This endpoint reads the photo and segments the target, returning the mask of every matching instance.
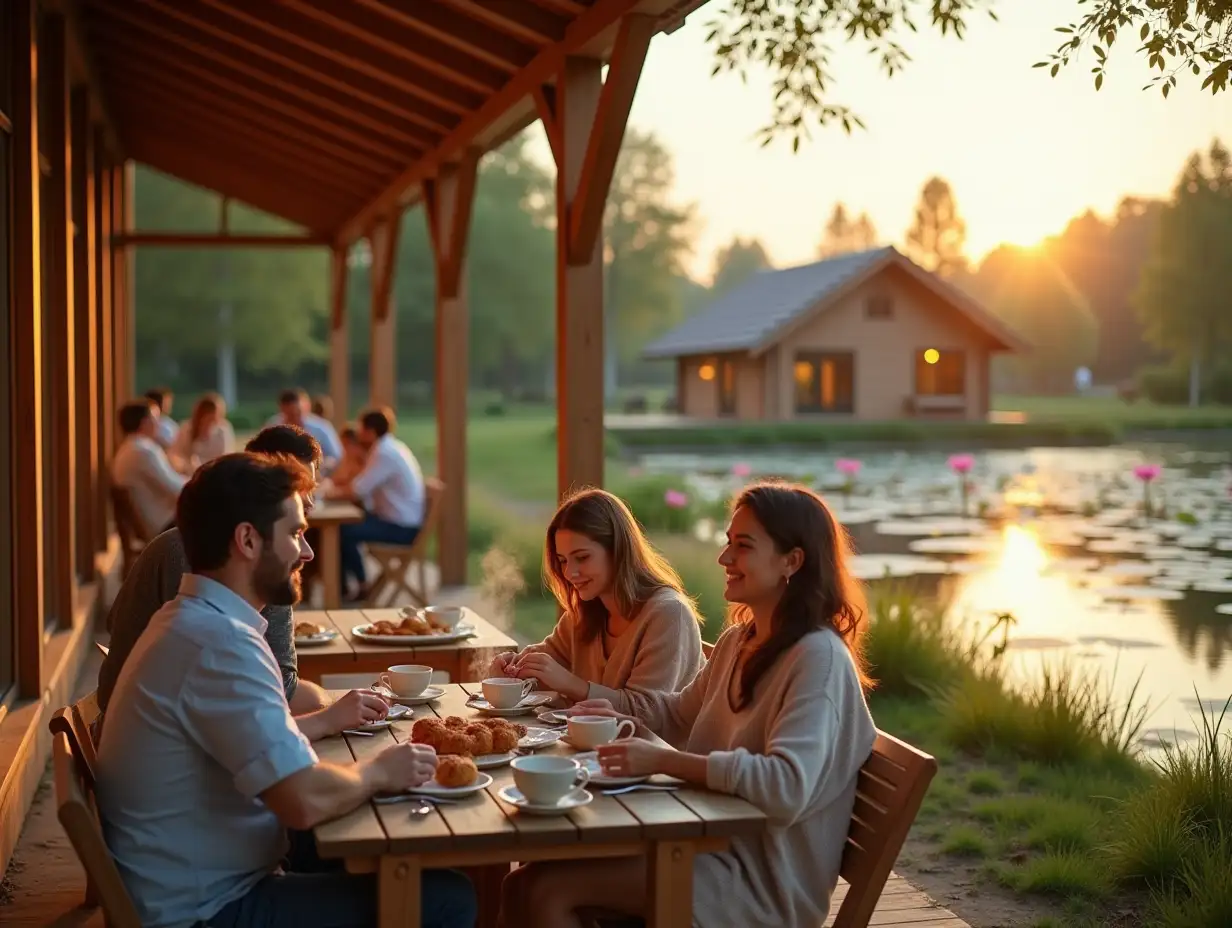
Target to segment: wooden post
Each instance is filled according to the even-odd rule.
[[[370,347],[369,404],[373,406],[387,406],[396,411],[396,356],[395,331],[396,314],[393,310],[393,283],[401,221],[401,212],[380,220],[369,234],[372,259],[371,268],[372,291]]]
[[[437,476],[446,484],[441,501],[442,513],[438,521],[438,560],[441,586],[463,585],[466,581],[468,543],[466,517],[467,485],[467,450],[466,427],[468,391],[468,310],[466,297],[465,260],[477,173],[478,157],[470,152],[461,164],[445,169],[439,178],[424,182],[423,189],[429,236],[433,246],[436,284],[436,372]]]
[[[330,291],[331,295],[331,321],[329,339],[329,388],[334,410],[334,427],[340,431],[348,422],[350,376],[349,331],[347,309],[348,253],[346,247],[334,246],[331,251]]]
[[[40,197],[41,178],[38,145],[38,103],[35,0],[16,0],[10,10],[14,47],[5,50],[12,68],[12,158],[13,180],[11,187],[12,248],[11,293],[13,304],[10,353],[14,434],[14,492],[12,502],[13,537],[12,576],[17,633],[17,682],[19,698],[41,697],[44,622],[43,423]]]
[[[76,467],[77,521],[76,526],[76,558],[78,574],[83,582],[92,581],[95,573],[94,556],[98,546],[97,501],[99,494],[98,362],[97,357],[95,254],[96,248],[93,132],[90,123],[90,103],[88,87],[73,89],[71,98],[72,192],[72,214],[76,229],[73,245],[74,288]]]
[[[125,360],[124,374],[125,396],[132,397],[136,390],[136,280],[135,263],[137,251],[136,247],[123,247],[121,254],[121,280],[122,284],[125,340],[123,347]],[[135,228],[135,161],[127,160],[120,168],[122,198],[120,204],[120,241]]]
[[[101,127],[94,130],[95,206],[95,285],[98,417],[99,429],[98,457],[99,485],[96,514],[97,543],[100,550],[107,549],[110,533],[110,461],[117,444],[116,399],[114,387],[114,364],[111,275],[112,267],[110,241],[112,223],[110,171]]]
[[[117,405],[127,402],[135,397],[133,345],[134,320],[129,280],[130,254],[118,237],[129,229],[132,215],[132,206],[130,202],[131,184],[126,165],[121,162],[112,165],[109,172],[111,188],[112,231],[118,236],[110,240],[112,308],[113,328],[114,386]]]
[[[576,487],[602,485],[604,464],[603,214],[628,115],[648,46],[655,31],[654,19],[642,14],[622,18],[605,83],[601,75],[602,63],[598,59],[566,57],[554,87],[542,87],[533,95],[557,164],[557,353],[556,357],[558,489],[561,497]]]
[[[71,625],[76,585],[75,544],[76,512],[75,389],[75,307],[74,300],[72,196],[72,162],[69,99],[70,84],[66,54],[66,24],[62,14],[50,11],[44,20],[39,77],[45,82],[47,155],[51,170],[47,202],[41,205],[49,233],[43,267],[47,277],[46,295],[47,357],[49,387],[46,397],[46,428],[51,429],[50,500],[47,506],[51,545],[45,566],[51,581],[45,605],[49,618],[61,625]]]

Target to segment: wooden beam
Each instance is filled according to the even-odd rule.
[[[437,473],[444,484],[438,528],[438,562],[442,585],[453,586],[466,583],[468,542],[466,505],[467,497],[467,477],[468,339],[469,315],[466,296],[465,261],[478,168],[478,155],[470,151],[464,161],[424,184],[423,197],[433,251],[436,281],[435,332],[435,395],[437,430]]]
[[[598,0],[568,25],[560,42],[541,51],[527,67],[458,124],[437,147],[401,173],[375,198],[345,222],[339,232],[338,242],[348,245],[365,233],[375,219],[400,202],[406,190],[439,173],[441,166],[457,159],[464,150],[473,146],[478,135],[532,94],[534,89],[550,82],[558,70],[563,57],[578,52],[595,42],[637,6],[640,0]],[[472,11],[472,7],[451,3],[456,8]]]
[[[330,355],[329,360],[329,372],[330,394],[334,409],[334,426],[341,431],[348,419],[350,375],[349,334],[347,315],[348,271],[348,252],[344,249],[335,247],[331,251],[330,279],[331,297],[331,320],[329,336]]]
[[[134,387],[132,373],[133,361],[129,349],[131,345],[129,331],[132,321],[127,288],[125,254],[111,239],[108,259],[111,265],[113,344],[113,388],[118,406],[134,398]],[[127,193],[125,189],[123,164],[117,163],[110,166],[109,177],[111,189],[112,229],[115,234],[121,234],[126,231],[125,212]]]
[[[17,638],[17,682],[19,698],[41,698],[44,625],[44,602],[43,433],[44,420],[42,354],[43,331],[41,229],[36,32],[37,10],[35,0],[14,0],[9,11],[13,45],[4,52],[11,68],[12,176],[10,195],[12,229],[11,320],[9,358],[12,393],[14,491],[11,503],[14,538],[20,539],[12,551],[12,579]]]
[[[260,248],[328,247],[331,243],[327,236],[297,235],[173,232],[135,231],[112,238],[118,247],[148,246],[152,247],[223,248],[251,247]]]
[[[502,0],[498,4],[489,0],[440,0],[475,21],[483,22],[520,40],[543,48],[563,39],[568,21],[561,17],[553,15],[522,0]]]
[[[425,4],[412,0],[355,0],[360,4],[406,27],[417,31],[438,43],[452,47],[511,74],[515,73],[533,57],[535,46],[508,36],[437,4]]]
[[[553,85],[543,84],[532,88],[532,96],[535,107],[541,121],[555,163],[560,163],[562,147],[560,128],[557,113],[557,106],[556,89]]]
[[[556,203],[556,258],[557,280],[556,333],[556,374],[558,490],[561,496],[582,486],[602,486],[604,466],[604,432],[603,268],[601,236],[596,237],[589,255],[570,251],[570,220],[579,196],[587,152],[602,94],[601,62],[595,59],[567,57],[557,83],[558,115],[561,131],[561,158],[557,166]]]
[[[622,19],[589,137],[580,179],[570,216],[569,251],[583,258],[591,254],[601,231],[608,194],[624,135],[628,117],[650,42],[656,31],[655,19],[644,15],[631,15]]]
[[[77,573],[84,583],[94,580],[98,533],[96,500],[100,497],[99,473],[98,372],[96,314],[96,288],[94,255],[96,246],[93,132],[91,122],[90,91],[86,86],[73,89],[71,98],[72,190],[72,214],[76,229],[73,245],[74,294],[76,449],[76,495],[77,499],[76,550]]]
[[[75,557],[76,501],[75,345],[76,341],[73,248],[71,118],[69,103],[70,81],[67,56],[67,33],[64,15],[53,11],[44,16],[40,46],[39,77],[44,83],[47,153],[51,168],[46,203],[41,203],[47,251],[43,258],[47,352],[46,428],[50,436],[49,484],[44,516],[49,529],[45,566],[50,578],[45,604],[46,615],[59,626],[72,623],[76,581]]]
[[[107,548],[110,531],[110,461],[116,445],[116,400],[112,373],[114,360],[111,289],[110,238],[112,231],[111,190],[109,168],[104,157],[105,147],[101,128],[95,127],[95,252],[92,258],[95,266],[95,285],[98,419],[99,427],[98,459],[99,491],[96,501],[96,542],[100,550]]]
[[[99,77],[92,54],[92,47],[88,41],[83,27],[79,0],[44,0],[48,9],[61,13],[65,18],[67,33],[67,51],[70,73],[78,83],[84,84],[89,90],[88,98],[91,122],[101,126],[107,153],[113,158],[123,157],[123,150],[116,128],[116,123],[111,115],[104,86]]]
[[[369,398],[370,405],[381,405],[396,408],[396,312],[392,311],[394,278],[401,223],[401,212],[395,212],[379,221],[368,235],[371,252],[371,290]]]

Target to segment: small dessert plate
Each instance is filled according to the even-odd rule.
[[[498,791],[498,797],[522,812],[535,815],[557,815],[564,814],[587,805],[594,800],[593,794],[582,788],[574,789],[555,803],[551,804],[531,803],[516,786],[510,785]]]

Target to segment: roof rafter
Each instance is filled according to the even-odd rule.
[[[442,5],[417,3],[413,0],[356,0],[356,2],[393,21],[415,30],[435,41],[448,45],[505,70],[512,74],[526,64],[534,54],[534,47],[450,10]]]

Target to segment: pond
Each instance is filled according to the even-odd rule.
[[[681,475],[682,486],[701,497],[719,498],[754,476],[775,474],[820,488],[850,532],[857,548],[855,570],[867,582],[903,577],[947,601],[955,621],[988,624],[997,612],[1013,614],[1008,657],[1012,672],[1025,679],[1062,664],[1100,675],[1124,703],[1134,689],[1149,711],[1141,736],[1144,747],[1196,737],[1203,711],[1219,713],[1232,692],[1232,445],[1141,444],[1099,449],[1032,449],[959,455],[925,452],[867,452],[860,455],[761,452],[737,456],[654,454],[642,458],[646,471]],[[713,539],[723,526],[702,522],[698,536]]]

